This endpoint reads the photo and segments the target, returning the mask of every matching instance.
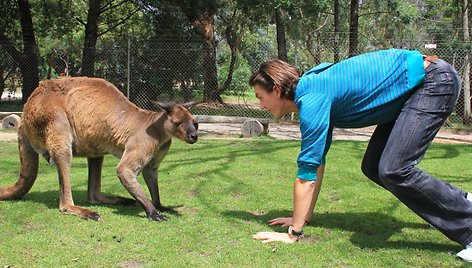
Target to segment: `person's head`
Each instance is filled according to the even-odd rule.
[[[285,62],[280,60],[274,59],[262,63],[258,70],[253,73],[249,80],[249,85],[254,87],[256,96],[260,101],[260,108],[269,110],[272,113],[274,117],[279,118],[293,111],[294,103],[294,93],[299,77],[299,73],[296,68]]]

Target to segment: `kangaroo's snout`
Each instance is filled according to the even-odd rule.
[[[188,142],[190,144],[196,143],[198,139],[198,135],[195,131],[195,133],[192,133],[188,135],[187,143]]]

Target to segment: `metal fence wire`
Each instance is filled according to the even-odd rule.
[[[216,51],[216,58],[209,62],[203,42],[199,40],[148,40],[142,41],[125,38],[98,42],[95,63],[95,76],[104,78],[112,82],[134,103],[140,107],[150,109],[150,100],[183,102],[193,100],[202,100],[206,90],[218,90],[225,84],[231,60],[230,51],[225,42],[219,42]],[[274,41],[261,38],[258,49],[249,51],[241,48],[238,54],[230,85],[220,94],[225,104],[203,103],[191,109],[194,114],[270,118],[271,114],[260,109],[252,89],[247,82],[252,72],[258,68],[261,63],[268,59],[277,57],[277,49]],[[392,47],[420,50],[423,54],[436,55],[453,65],[464,82],[467,60],[471,53],[470,45],[458,47],[437,43],[436,48],[428,48],[424,42],[383,42],[389,45],[375,45],[364,40],[360,40],[361,53]],[[54,78],[64,76],[80,76],[81,60],[80,56],[82,48],[79,44],[72,44],[67,47],[57,48],[41,56],[39,70],[41,79]],[[288,54],[289,61],[303,72],[321,62],[332,62],[335,49],[333,37],[317,40],[310,54],[300,43],[290,42]],[[18,67],[3,47],[0,47],[0,72],[3,78],[0,87],[12,97],[14,93],[21,92],[21,75]],[[463,125],[471,122],[465,104],[470,108],[470,102],[464,99],[463,89],[455,110],[448,122],[448,126]],[[216,66],[217,74],[215,88],[209,88],[205,83],[205,70]],[[340,61],[348,57],[347,41],[336,43]],[[466,98],[470,98],[470,94],[465,94]]]

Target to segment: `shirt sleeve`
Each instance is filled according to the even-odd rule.
[[[330,117],[331,103],[325,94],[319,93],[310,93],[300,97],[297,101],[297,105],[299,109],[300,117],[300,128],[302,137],[301,148],[297,161],[298,167],[297,177],[304,180],[316,180],[317,169],[320,164],[324,164],[326,155],[331,143],[332,135],[332,128],[330,125]]]

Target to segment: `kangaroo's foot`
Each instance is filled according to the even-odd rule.
[[[62,213],[72,215],[76,215],[84,219],[89,220],[99,221],[101,219],[99,214],[95,212],[81,207],[75,206],[63,206],[65,207],[61,207],[60,210]]]
[[[124,205],[136,205],[136,201],[133,199],[117,196],[109,196],[101,194],[99,194],[92,197],[88,197],[88,202],[92,204],[105,204]]]
[[[153,212],[148,215],[148,219],[152,221],[167,221],[167,217],[161,214],[156,211],[154,212]]]

